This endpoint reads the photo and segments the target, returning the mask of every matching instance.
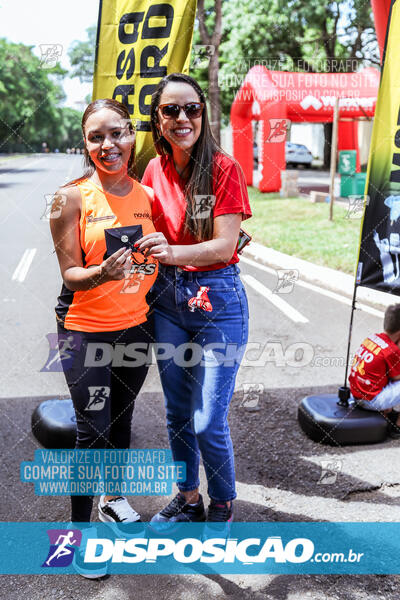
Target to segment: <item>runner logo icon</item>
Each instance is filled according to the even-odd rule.
[[[80,546],[82,535],[81,531],[75,529],[71,530],[65,529],[55,529],[47,531],[50,543],[49,551],[46,559],[42,565],[42,567],[68,567],[72,562],[74,554],[76,548]]]
[[[89,386],[88,388],[90,396],[89,401],[85,409],[86,410],[94,411],[98,411],[102,410],[104,406],[106,401],[110,394],[110,387],[106,386]]]
[[[72,367],[74,360],[74,351],[79,350],[82,340],[82,336],[79,332],[73,333],[64,334],[50,333],[46,335],[49,345],[49,353],[45,365],[42,367],[41,372],[58,372],[65,371]]]

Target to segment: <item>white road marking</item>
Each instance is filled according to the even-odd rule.
[[[333,299],[349,306],[351,306],[352,302],[351,299],[334,292],[325,289],[310,283],[298,279],[295,284],[325,296]],[[277,274],[275,269],[268,267],[241,255],[239,260],[252,266],[276,276]],[[382,318],[384,317],[384,312],[364,304],[357,301],[356,304],[356,308],[375,316]]]
[[[37,250],[36,247],[32,249],[26,249],[21,259],[12,276],[12,281],[17,281],[22,283],[25,279],[29,269]]]
[[[250,275],[244,274],[242,277],[247,284],[266,298],[280,310],[288,317],[293,321],[299,323],[306,323],[310,321],[298,311],[292,307],[285,301],[257,280],[257,279]]]

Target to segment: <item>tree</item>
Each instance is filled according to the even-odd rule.
[[[97,32],[97,26],[93,25],[86,29],[88,39],[84,41],[74,41],[69,50],[68,49],[68,54],[71,65],[73,68],[70,74],[70,78],[79,77],[80,81],[90,83],[93,81],[95,52]]]
[[[9,42],[5,39],[0,39],[0,151],[40,151],[42,141],[46,141],[61,131],[62,123],[62,117],[57,105],[66,98],[59,81],[67,72],[60,67],[47,68],[38,57],[33,54],[32,47]]]
[[[215,17],[213,28],[210,32],[210,27],[206,22],[205,4],[203,0],[198,0],[198,18],[200,39],[203,45],[211,47],[210,61],[208,68],[208,96],[210,107],[211,121],[210,125],[215,138],[220,143],[221,105],[219,85],[218,81],[219,63],[219,49],[222,37],[222,0],[213,0]]]
[[[223,40],[220,49],[221,63],[220,74],[223,114],[226,121],[236,92],[250,67],[261,62],[269,69],[286,71],[303,70],[310,72],[320,72],[353,71],[356,67],[366,63],[379,65],[379,57],[371,9],[369,0],[348,0],[348,2],[338,2],[327,0],[265,0],[255,3],[250,0],[232,0],[223,4]],[[326,139],[326,160],[329,165],[331,123],[325,127]]]
[[[64,107],[61,109],[62,119],[62,130],[58,142],[54,147],[58,147],[61,150],[65,150],[72,147],[79,148],[83,146],[82,132],[81,125],[82,116],[81,112],[69,107]]]

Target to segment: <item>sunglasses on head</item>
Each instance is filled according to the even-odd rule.
[[[182,108],[187,118],[191,119],[198,118],[203,114],[204,103],[198,102],[189,102],[182,106],[173,103],[169,104],[164,104],[157,106],[163,117],[169,119],[177,119],[180,114]]]

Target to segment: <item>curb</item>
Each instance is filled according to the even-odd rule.
[[[351,299],[353,295],[354,285],[354,276],[326,267],[321,266],[302,259],[279,252],[256,242],[252,241],[243,251],[243,256],[269,267],[277,269],[292,269],[298,271],[300,279],[347,297]],[[382,292],[364,287],[359,287],[357,291],[357,300],[374,307],[384,309],[391,304],[400,302],[400,298],[396,295]]]

